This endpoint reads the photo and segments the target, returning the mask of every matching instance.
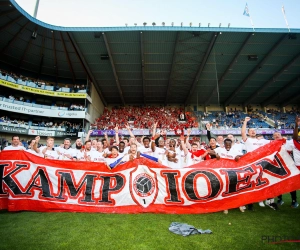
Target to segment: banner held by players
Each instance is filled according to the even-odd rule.
[[[268,145],[245,155],[237,162],[225,159],[205,161],[184,169],[171,169],[145,158],[137,159],[118,166],[110,171],[103,163],[61,161],[44,159],[22,151],[8,151],[0,153],[0,209],[7,209],[11,211],[29,210],[34,211],[66,211],[89,212],[118,213],[140,213],[144,212],[163,213],[203,213],[214,212],[237,207],[269,198],[275,197],[280,194],[299,189],[300,185],[300,178],[299,171],[286,151],[281,150],[282,141],[274,141]]]

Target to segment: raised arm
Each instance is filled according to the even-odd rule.
[[[94,130],[89,130],[86,136],[85,141],[88,141],[90,138],[90,136],[93,131]]]
[[[206,124],[207,136],[209,142],[211,138],[210,127],[211,129],[211,127],[209,123]]]
[[[119,128],[117,124],[114,129],[115,130],[115,134],[116,144],[119,145],[119,137],[118,132],[119,134]]]
[[[104,136],[104,137],[107,143],[108,148],[110,149],[110,142],[107,134],[105,131]]]
[[[155,142],[160,136],[161,135],[157,133],[157,134],[154,135],[151,139],[151,148],[154,153],[155,151],[156,146]]]
[[[189,141],[189,138],[191,133],[191,129],[189,129],[191,128],[187,129],[186,144],[186,148],[189,150],[191,150],[191,145]]]
[[[155,151],[155,146],[156,148],[155,141],[159,136],[159,134],[156,134],[156,131],[157,123],[156,121],[153,125],[152,133],[151,142],[151,148],[154,153]]]
[[[131,138],[135,138],[135,137],[130,128],[129,124],[127,122],[126,126],[126,130],[127,129]]]
[[[152,137],[154,137],[155,136],[158,122],[156,122],[153,124]]]
[[[182,149],[183,149],[185,155],[189,154],[188,153],[188,150],[184,141],[185,141],[184,135],[181,135],[180,137]]]
[[[135,145],[136,143],[138,147],[140,147],[144,145],[140,143],[139,143],[136,138],[132,132],[128,123],[126,125],[126,129],[127,129],[131,138],[134,138],[135,142]]]
[[[246,126],[247,128],[247,122],[251,120],[251,118],[249,117],[245,117],[245,120],[244,121],[241,129],[241,133],[243,141],[246,141],[247,139]]]
[[[40,136],[36,136],[35,139],[35,143],[33,144],[33,148],[32,148],[36,153],[40,153],[40,149],[38,148],[37,147],[38,144],[40,140]]]

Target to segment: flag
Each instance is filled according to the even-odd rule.
[[[247,2],[244,10],[243,15],[249,17],[252,27],[253,31],[255,31],[254,26],[252,19],[250,15],[249,9],[247,4]]]
[[[246,4],[243,15],[250,17],[249,9],[247,3]]]
[[[158,162],[158,158],[151,156],[146,154],[140,153],[140,155],[153,161]]]
[[[118,165],[122,164],[122,163],[126,163],[124,161],[122,162],[122,161],[124,157],[122,157],[120,158],[114,162],[110,164],[109,165],[110,168],[112,169]]]

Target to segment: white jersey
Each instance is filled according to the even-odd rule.
[[[45,152],[44,154],[43,151],[46,147],[47,148],[47,146],[43,146],[39,148],[40,150],[41,155],[43,155],[42,157],[49,159],[58,159],[59,157],[59,156],[55,148],[52,148],[52,150],[47,149]]]
[[[79,149],[75,148],[74,149],[75,154],[76,154],[82,150],[83,149]]]
[[[103,155],[104,154],[103,152],[95,151],[91,151],[90,157],[91,159],[91,161],[96,162],[105,162],[105,159]]]
[[[180,150],[181,166],[182,168],[187,167],[191,164],[191,156],[192,156],[190,152],[187,152],[187,155],[184,150]]]
[[[76,157],[76,151],[72,148],[71,147],[67,149],[59,147],[58,149],[57,147],[57,151],[59,155],[59,160],[73,160],[74,157]]]
[[[80,151],[82,150],[77,150],[77,152],[75,152],[75,157],[76,157],[78,161],[86,161],[85,156],[85,155],[87,156],[91,156],[92,152],[96,152],[91,150],[90,151],[86,151],[84,148],[84,150]]]
[[[232,149],[236,150],[236,151],[240,152],[240,155],[244,154],[243,153],[244,145],[243,144],[239,144],[235,143],[232,145]]]
[[[192,154],[189,152],[188,152],[185,158],[185,163],[186,161],[185,166],[186,167],[190,166],[196,163],[194,163],[196,159],[197,158],[199,157],[196,157],[192,158]]]
[[[291,151],[293,152],[293,156],[295,164],[298,167],[300,167],[300,150],[296,148],[296,147],[294,143],[294,140],[289,140],[291,141],[287,141],[287,144],[286,142],[285,147],[287,151]],[[300,143],[298,143],[299,144],[300,146]],[[298,142],[295,142],[296,143]]]
[[[30,148],[25,151],[28,152],[37,156],[42,157],[43,157],[43,155],[40,150],[40,153],[38,153],[34,150]]]
[[[169,161],[168,162],[168,166],[171,168],[175,169],[179,169],[183,168],[186,164],[185,160],[185,156],[183,152],[182,154],[183,150],[182,152],[179,148],[176,148],[175,152],[173,151],[169,151],[172,155],[176,154],[177,163]]]
[[[84,154],[85,151],[84,150],[80,151],[82,150],[76,150],[75,155],[78,161],[85,161]]]
[[[83,153],[87,156],[89,156],[91,158],[93,152],[97,152],[95,151],[93,151],[92,149],[89,151],[85,150]]]
[[[124,149],[124,152],[127,153],[129,152],[130,148],[130,146],[126,146]]]
[[[126,162],[130,160],[130,157],[132,154],[128,154],[124,156],[122,160],[123,163],[123,161]],[[133,158],[136,159],[137,157],[137,153],[134,155],[133,156]]]
[[[108,149],[110,148],[108,147],[104,149],[103,152],[103,153],[110,154],[112,152]]]
[[[6,147],[3,149],[3,151],[8,150],[26,150],[25,147],[21,146],[17,145],[19,146],[15,146],[11,145]]]
[[[219,158],[224,158],[234,160],[236,156],[241,155],[241,152],[232,147],[228,152],[226,149],[227,148],[223,148],[219,147],[213,150],[221,157]]]
[[[138,151],[141,151],[139,152],[147,155],[152,156],[154,155],[152,150],[150,146],[147,148],[143,146],[139,146],[141,147],[138,147]]]
[[[117,156],[118,159],[123,157],[123,156],[127,154],[125,151],[125,150],[121,153],[120,151],[118,154],[118,158]]]
[[[247,152],[251,152],[257,149],[258,148],[263,146],[269,143],[271,141],[264,139],[260,139],[252,138],[248,137],[244,142],[245,148]]]
[[[194,155],[192,158],[192,153],[190,152],[189,151],[186,157],[187,164],[186,165],[187,167],[198,163],[204,161],[204,159],[200,156],[198,157]]]
[[[153,155],[154,157],[158,158],[158,159],[161,163],[162,165],[167,166],[168,166],[168,161],[166,153],[167,149],[158,147],[155,147],[155,151]]]

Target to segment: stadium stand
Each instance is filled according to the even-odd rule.
[[[270,128],[273,126],[272,125],[265,122],[264,118],[261,114],[257,113],[248,113],[240,111],[232,111],[225,113],[227,112],[217,111],[207,113],[203,112],[197,112],[197,115],[203,124],[204,123],[210,122],[214,129],[222,129],[241,128],[243,121],[246,116],[250,116],[251,118],[251,122],[249,122],[248,126],[252,128]]]
[[[128,107],[115,107],[110,110],[106,108],[103,113],[96,121],[92,126],[101,129],[113,129],[117,123],[121,128],[125,128],[128,123],[132,128],[137,129],[149,129],[152,127],[153,123],[158,122],[158,128],[169,130],[173,130],[177,128],[183,128],[198,127],[198,123],[196,117],[190,112],[184,112],[183,108],[174,107],[152,106],[142,107],[130,106]],[[180,122],[180,114],[185,113],[185,118]]]

